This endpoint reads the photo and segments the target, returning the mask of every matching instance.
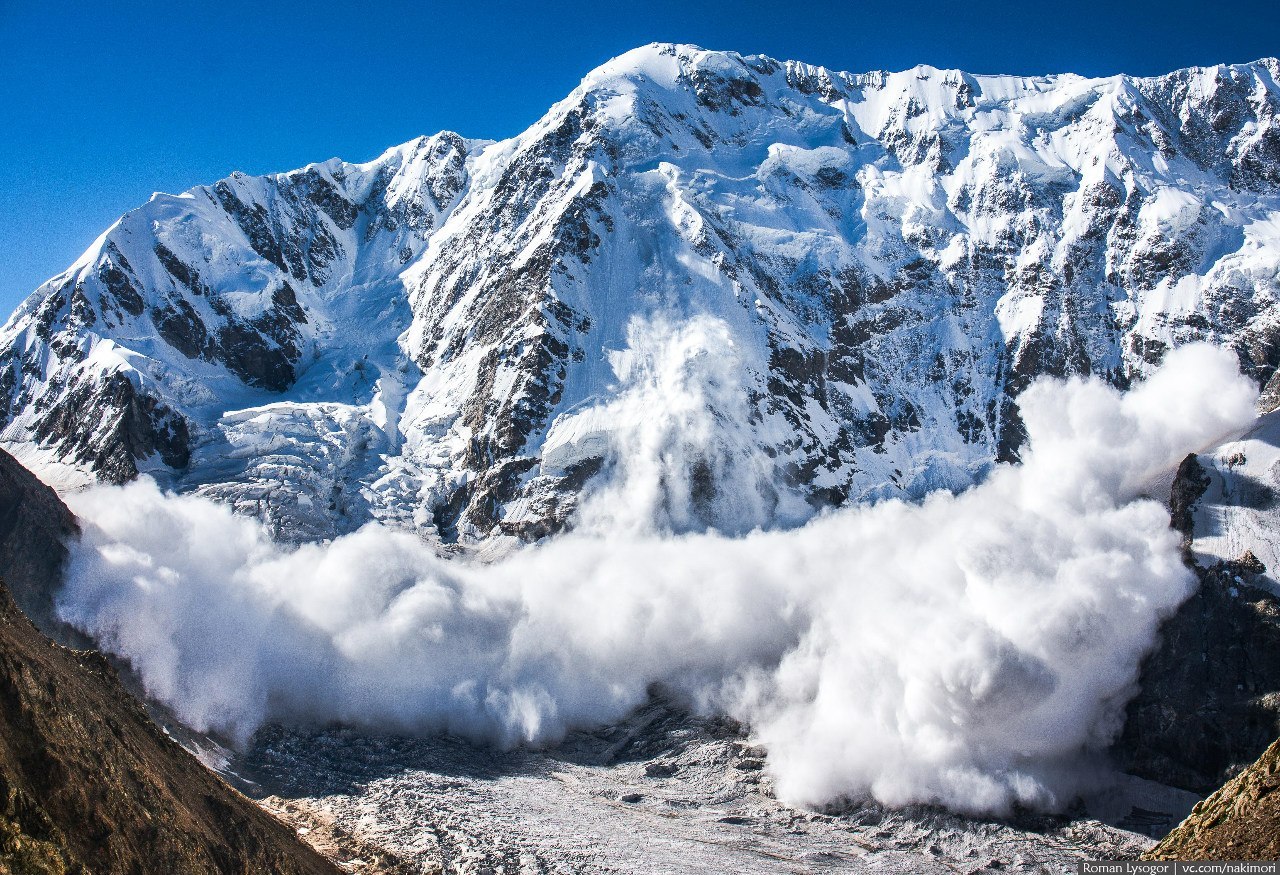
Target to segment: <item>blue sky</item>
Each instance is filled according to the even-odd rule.
[[[116,217],[158,191],[179,191],[239,169],[251,173],[285,170],[331,156],[360,161],[419,134],[450,128],[469,136],[500,138],[516,134],[572,89],[588,70],[630,48],[660,39],[802,60],[846,70],[902,69],[921,63],[992,73],[1154,74],[1189,65],[1247,61],[1280,53],[1280,5],[1276,0],[1046,3],[940,2],[756,2],[752,0],[662,0],[641,4],[588,0],[530,2],[435,0],[150,2],[83,0],[0,0],[0,311],[7,313],[40,282],[68,265]]]

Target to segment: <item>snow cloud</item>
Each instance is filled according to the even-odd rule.
[[[740,437],[746,414],[731,330],[710,319],[634,324],[629,349],[614,365],[625,387],[603,417],[618,424],[603,484],[584,500],[579,530],[486,565],[443,558],[412,536],[371,525],[331,543],[287,548],[273,542],[261,526],[203,498],[163,494],[150,480],[71,496],[85,531],[58,604],[63,617],[133,664],[148,690],[192,726],[244,739],[265,721],[337,720],[386,729],[453,732],[500,744],[553,741],[569,728],[608,723],[643,702],[654,682],[748,723],[763,745],[781,798],[805,805],[870,794],[887,803],[934,802],[967,812],[1002,812],[1015,803],[1049,808],[1066,803],[1079,788],[1083,760],[1109,743],[1158,624],[1193,587],[1162,506],[1137,496],[1154,474],[1252,419],[1255,391],[1227,352],[1199,345],[1172,351],[1158,373],[1126,394],[1088,380],[1040,380],[1019,399],[1031,442],[1023,465],[998,467],[984,482],[959,495],[936,493],[917,504],[890,501],[828,513],[788,530],[751,530],[758,520],[787,518],[789,496],[772,482],[772,466]]]

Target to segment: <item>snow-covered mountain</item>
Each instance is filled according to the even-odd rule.
[[[1155,78],[978,76],[929,68],[858,74],[678,45],[649,45],[605,64],[522,135],[494,144],[443,133],[395,147],[365,165],[333,160],[276,176],[231,178],[178,195],[159,195],[115,224],[73,266],[35,291],[0,332],[0,414],[4,444],[52,477],[91,475],[117,483],[149,471],[179,490],[198,491],[265,518],[287,539],[330,538],[375,518],[449,543],[539,537],[566,525],[586,490],[636,442],[654,449],[661,488],[644,509],[670,528],[743,529],[801,519],[821,506],[965,485],[1021,446],[1016,394],[1037,374],[1095,373],[1121,386],[1151,368],[1169,348],[1200,338],[1231,346],[1259,384],[1274,383],[1280,354],[1280,61],[1186,70]],[[669,459],[660,448],[689,408],[712,409],[716,426]]]

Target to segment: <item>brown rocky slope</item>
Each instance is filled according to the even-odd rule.
[[[21,609],[43,631],[61,642],[84,646],[88,642],[55,618],[52,599],[60,584],[63,567],[68,555],[66,541],[78,534],[78,527],[73,514],[50,488],[8,454],[0,449],[0,577],[6,581],[11,595]]]

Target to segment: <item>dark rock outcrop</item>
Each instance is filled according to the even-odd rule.
[[[138,476],[137,461],[157,456],[173,469],[185,468],[190,458],[190,436],[187,421],[183,416],[138,387],[125,372],[116,371],[100,381],[75,382],[48,403],[34,434],[43,446],[55,448],[67,459],[88,466],[105,482],[116,484],[128,482]]]
[[[1171,526],[1182,535],[1182,542],[1184,549],[1188,548],[1193,538],[1194,521],[1193,516],[1195,504],[1203,495],[1210,484],[1210,477],[1197,460],[1196,456],[1193,452],[1185,457],[1177,470],[1171,491],[1170,504]]]
[[[45,632],[60,628],[53,611],[53,596],[61,582],[61,576],[67,556],[66,540],[77,535],[79,530],[74,517],[55,492],[23,467],[9,454],[0,449],[0,579],[8,581],[11,594],[18,606]]]

